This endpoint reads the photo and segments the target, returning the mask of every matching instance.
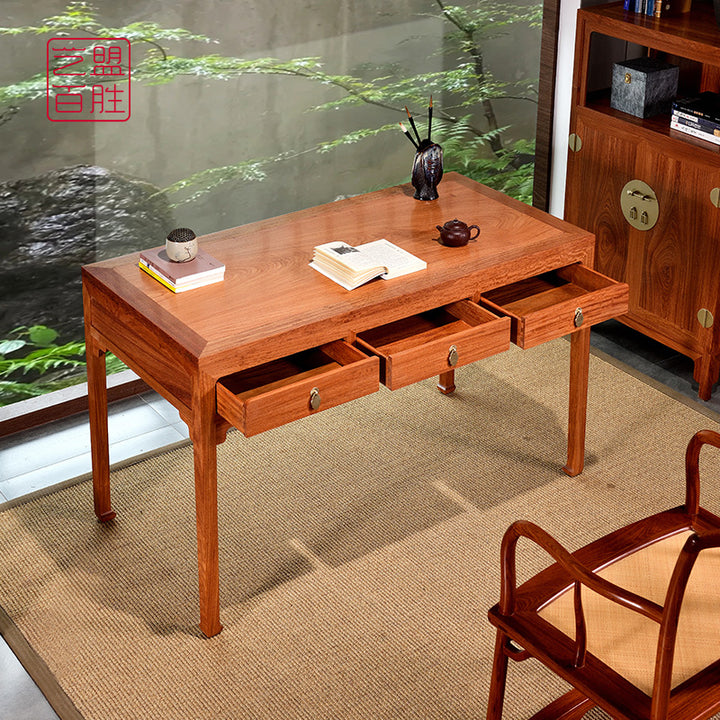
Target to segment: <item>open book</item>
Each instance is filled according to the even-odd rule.
[[[348,290],[351,290],[377,277],[391,279],[427,268],[426,262],[385,239],[381,239],[353,247],[341,241],[331,242],[316,246],[310,266]]]

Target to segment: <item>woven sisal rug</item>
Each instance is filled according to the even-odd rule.
[[[390,394],[388,390],[248,440],[233,432],[219,449],[222,634],[208,641],[197,630],[197,587],[191,447],[183,447],[113,472],[115,522],[104,527],[94,522],[90,483],[85,481],[0,512],[0,601],[3,633],[41,684],[63,720],[158,719],[299,720],[484,718],[494,635],[484,613],[498,599],[498,542],[509,522],[522,516],[536,521],[573,549],[612,528],[683,501],[683,450],[695,430],[718,427],[717,421],[594,355],[591,360],[586,470],[572,479],[560,472],[565,459],[569,343],[561,340],[527,351],[514,350],[457,371],[457,393],[443,397],[430,380]],[[526,718],[563,689],[536,664],[511,665],[505,718]],[[705,505],[720,510],[720,454],[710,447],[701,458]],[[543,565],[542,555],[529,553],[519,569],[521,576]]]

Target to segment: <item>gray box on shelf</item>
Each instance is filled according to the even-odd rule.
[[[679,67],[650,57],[644,57],[613,64],[611,99],[611,107],[638,117],[644,118],[670,111],[671,104],[677,93]]]

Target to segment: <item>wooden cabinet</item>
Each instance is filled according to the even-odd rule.
[[[595,233],[597,240],[595,267],[600,272],[630,285],[629,312],[620,318],[624,323],[693,359],[701,399],[709,400],[713,384],[718,380],[720,344],[720,147],[671,130],[669,114],[642,119],[610,108],[612,62],[647,54],[680,66],[679,96],[690,96],[704,90],[720,91],[720,34],[711,5],[696,0],[689,14],[657,19],[624,12],[620,2],[579,10],[578,17],[565,210],[565,219]],[[656,222],[632,223],[624,213],[642,215],[649,192],[635,190],[632,181],[641,183],[656,197]]]

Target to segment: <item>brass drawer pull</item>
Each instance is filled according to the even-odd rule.
[[[319,410],[321,403],[321,398],[319,389],[317,387],[313,387],[310,393],[309,405],[312,410]]]
[[[575,311],[574,318],[574,325],[579,328],[584,322],[584,317],[583,313],[582,308],[578,307]]]
[[[447,361],[450,366],[453,367],[457,364],[459,360],[459,356],[458,351],[456,345],[450,345]]]

